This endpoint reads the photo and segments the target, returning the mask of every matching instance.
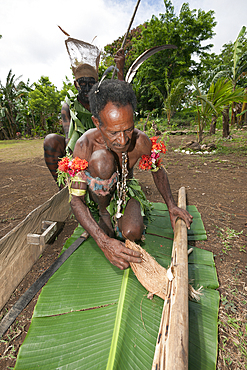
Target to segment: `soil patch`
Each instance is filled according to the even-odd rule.
[[[247,212],[246,205],[247,187],[247,160],[246,156],[209,154],[205,155],[189,155],[172,150],[191,140],[197,141],[195,135],[172,135],[167,145],[168,149],[165,159],[165,166],[167,170],[172,193],[176,202],[179,188],[185,186],[187,194],[187,204],[195,205],[201,214],[208,237],[207,241],[195,242],[196,247],[203,248],[213,252],[220,285],[219,290],[221,297],[219,317],[219,351],[217,369],[246,369],[247,357],[246,339],[247,299],[247,281],[246,277],[247,269]],[[15,161],[7,161],[3,160],[8,157],[6,147],[4,157],[0,145],[0,171],[1,175],[0,194],[1,205],[0,212],[0,237],[2,237],[27,216],[28,213],[43,203],[57,192],[57,187],[46,167],[42,154],[42,141],[33,141],[35,147],[32,155],[27,156],[27,149],[24,157],[18,161],[15,150]],[[0,313],[2,317],[34,281],[52,264],[59,254],[64,243],[78,225],[72,216],[67,220],[63,229],[54,243],[48,246],[40,258],[13,293],[9,301]],[[33,310],[38,297],[39,292],[3,337],[0,343],[0,369],[9,369],[14,367],[18,350],[24,339],[30,324]],[[147,197],[150,201],[159,202],[163,200],[157,191],[150,173],[143,172],[135,167],[135,176],[140,182]],[[18,151],[22,148],[17,145]]]

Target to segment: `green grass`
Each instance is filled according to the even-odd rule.
[[[44,138],[39,139],[17,140],[0,141],[0,161],[6,162],[25,161],[23,160],[33,159],[37,157],[43,157],[43,146]]]
[[[217,154],[225,154],[223,155],[233,154],[238,156],[242,156],[247,154],[247,130],[243,130],[233,129],[230,134],[231,138],[233,139],[222,138],[222,131],[217,131],[215,135],[210,136],[209,139],[207,136],[207,141],[214,141],[217,146],[217,151],[216,149]]]

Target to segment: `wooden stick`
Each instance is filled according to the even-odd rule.
[[[124,37],[124,39],[122,43],[121,48],[124,48],[125,43],[129,32],[133,22],[139,5],[141,0],[137,0],[137,2],[131,19],[126,33]],[[113,79],[115,75],[116,70],[115,68],[112,75],[112,79]]]
[[[131,27],[137,11],[139,5],[141,0],[138,0],[135,7],[133,14],[131,19],[126,33],[123,41],[121,47],[122,48],[124,47],[127,37]]]
[[[179,218],[176,222],[173,245],[171,266],[174,278],[169,284],[168,294],[164,304],[159,332],[153,361],[152,370],[188,370],[188,332],[189,328],[188,311],[188,262],[187,239],[187,229],[184,221]],[[186,196],[185,189],[183,186],[179,191],[178,206],[186,210]]]

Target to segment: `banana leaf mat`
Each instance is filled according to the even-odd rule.
[[[163,300],[156,296],[151,300],[147,299],[147,292],[135,277],[131,269],[121,271],[110,263],[90,236],[72,255],[51,278],[43,289],[36,305],[28,333],[20,349],[15,368],[17,370],[41,369],[45,370],[62,369],[114,369],[118,370],[141,369],[151,369],[163,305]],[[217,350],[217,323],[219,303],[218,282],[212,253],[195,247],[189,257],[189,278],[195,288],[203,286],[203,294],[200,301],[189,301],[189,370],[210,370],[216,368]],[[154,203],[153,220],[146,230],[146,240],[140,244],[166,269],[170,262],[173,234],[167,209],[163,203]],[[206,233],[200,215],[195,206],[187,206],[188,211],[194,216],[194,221],[188,233],[188,240],[206,240]],[[65,249],[83,233],[82,227],[77,227],[74,233],[66,242]]]

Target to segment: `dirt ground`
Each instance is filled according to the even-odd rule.
[[[217,369],[247,369],[247,225],[247,171],[247,156],[232,154],[191,155],[172,151],[191,140],[196,140],[195,135],[171,135],[167,145],[168,149],[165,159],[165,163],[173,196],[176,201],[179,188],[185,186],[187,194],[187,204],[195,205],[201,214],[208,237],[207,241],[195,242],[195,246],[213,252],[220,286],[219,290],[221,298],[219,316],[219,345]],[[0,192],[0,238],[25,218],[27,214],[50,198],[57,191],[57,187],[45,165],[42,154],[42,140],[37,144],[34,139],[33,144],[37,148],[33,153],[28,150],[26,154],[20,161],[16,155],[16,160],[6,162],[5,158],[10,158],[8,149],[3,153],[0,146],[0,171],[1,175]],[[47,247],[43,254],[11,296],[9,301],[0,313],[0,319],[5,314],[32,283],[55,261],[66,239],[70,236],[77,225],[76,221],[70,216],[55,242]],[[34,307],[38,297],[38,294],[24,310],[0,341],[0,369],[13,369],[19,348],[23,341],[29,327]],[[137,167],[134,176],[139,179],[149,200],[157,202],[163,200],[157,192],[150,173],[141,172]]]

